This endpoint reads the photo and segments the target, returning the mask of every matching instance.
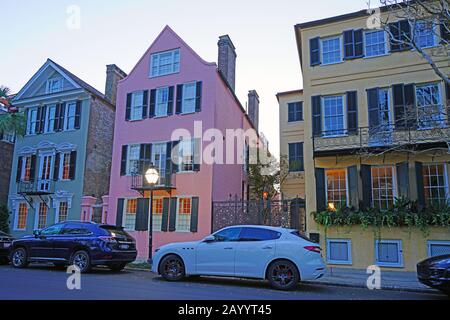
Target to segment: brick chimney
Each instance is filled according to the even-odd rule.
[[[257,132],[258,130],[259,132],[259,105],[260,101],[259,100],[259,96],[256,91],[257,90],[250,90],[248,94],[248,113],[249,117],[253,124]]]
[[[113,104],[115,105],[116,103],[116,98],[117,88],[118,82],[127,76],[127,74],[114,64],[110,65],[107,65],[105,91],[105,95],[108,100]]]
[[[218,48],[218,68],[219,70],[227,81],[232,90],[235,91],[235,79],[236,59],[237,55],[236,54],[235,48],[229,36],[228,35],[224,35],[219,37]]]

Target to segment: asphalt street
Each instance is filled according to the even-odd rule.
[[[31,266],[25,269],[15,269],[10,266],[0,266],[0,300],[163,300],[324,300],[378,300],[382,299],[395,300],[435,300],[450,299],[446,296],[440,294],[382,290],[373,291],[368,289],[321,285],[302,283],[296,290],[288,292],[277,291],[270,288],[267,282],[262,281],[200,277],[202,278],[190,278],[180,283],[169,283],[149,272],[128,270],[118,273],[113,273],[106,269],[94,269],[93,273],[81,275],[81,290],[68,290],[67,285],[68,275],[65,270],[57,269],[51,266],[40,266]]]

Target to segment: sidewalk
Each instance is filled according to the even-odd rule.
[[[360,287],[367,288],[367,280],[370,275],[366,273],[366,270],[344,268],[328,267],[325,275],[323,278],[308,282],[312,283],[341,286],[352,287]],[[381,289],[390,290],[399,290],[415,292],[437,293],[438,291],[430,288],[420,283],[417,279],[416,272],[385,271],[381,270]]]

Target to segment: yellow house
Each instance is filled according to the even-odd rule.
[[[280,139],[280,145],[282,177],[281,192],[285,198],[290,199],[298,197],[304,199],[305,197],[305,179],[303,155],[304,147],[304,126],[305,126],[303,106],[303,90],[292,90],[294,91],[281,92],[276,95],[279,103],[279,117]]]
[[[288,179],[282,188],[288,194],[302,193],[304,175],[306,202],[307,228],[309,234],[318,234],[327,262],[331,266],[362,268],[375,265],[391,270],[414,271],[417,262],[429,256],[450,252],[450,227],[430,226],[422,230],[416,226],[409,227],[389,224],[387,214],[398,207],[398,198],[409,202],[412,211],[428,210],[430,203],[444,203],[449,200],[450,129],[445,102],[450,99],[450,89],[415,50],[397,45],[386,31],[374,28],[368,21],[369,14],[364,10],[344,15],[295,25],[295,31],[303,78],[303,91],[278,94],[280,107],[281,154],[289,154],[289,143],[303,141],[302,163],[304,171],[298,178]],[[387,219],[382,227],[363,226],[357,223],[326,228],[317,222],[312,213],[319,212],[335,212],[345,210],[355,215],[380,215]],[[440,24],[435,22],[424,25],[418,36],[425,51],[431,53],[440,48]],[[302,101],[304,122],[288,123],[287,103]],[[435,59],[437,66],[448,75],[450,71],[448,54]],[[399,26],[406,27],[404,22],[391,20]],[[388,12],[381,9],[382,20]]]

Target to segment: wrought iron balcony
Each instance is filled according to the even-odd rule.
[[[360,127],[356,130],[352,132],[344,130],[323,131],[320,136],[313,137],[313,149],[315,155],[325,155],[363,152],[376,149],[399,149],[404,147],[427,148],[427,145],[441,145],[447,148],[447,143],[450,143],[450,126],[447,120],[431,120],[427,121],[422,121],[414,125],[401,126],[390,123],[374,127]]]
[[[17,194],[32,196],[35,195],[37,196],[54,194],[55,187],[55,183],[53,180],[49,180],[37,179],[39,180],[27,181],[20,181],[18,184]]]
[[[155,167],[158,171],[160,176],[159,181],[155,185],[151,185],[147,183],[145,176],[145,168],[141,165],[139,165],[135,168],[140,168],[131,173],[131,189],[141,192],[152,190],[168,190],[175,189],[176,183],[176,176],[174,172],[172,162],[167,160],[166,166]]]

